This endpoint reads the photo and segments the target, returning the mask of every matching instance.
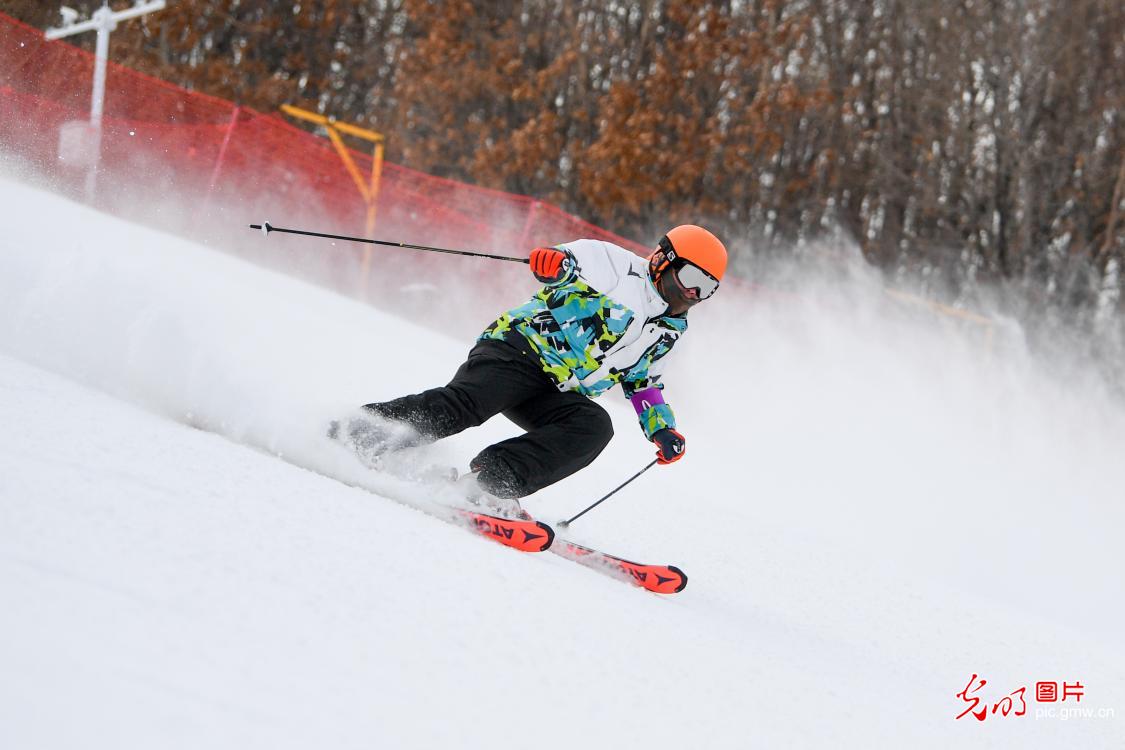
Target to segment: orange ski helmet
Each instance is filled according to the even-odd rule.
[[[727,267],[727,252],[721,241],[706,229],[695,225],[681,225],[672,229],[661,239],[657,248],[649,258],[649,274],[654,284],[663,297],[671,304],[677,303],[686,308],[712,296],[717,289]]]

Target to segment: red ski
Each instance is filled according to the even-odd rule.
[[[673,565],[651,565],[638,563],[618,557],[565,540],[561,540],[549,550],[568,559],[614,578],[636,585],[654,593],[673,594],[683,590],[687,583],[687,576],[681,569]]]
[[[465,526],[483,536],[506,546],[525,552],[540,552],[550,548],[555,536],[553,529],[546,524],[532,519],[509,519],[466,510],[455,509]]]

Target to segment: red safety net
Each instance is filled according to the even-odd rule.
[[[294,126],[277,114],[265,114],[173,85],[111,62],[108,67],[100,162],[94,201],[102,210],[146,222],[292,270],[305,257],[318,257],[305,268],[310,274],[325,273],[324,254],[335,253],[328,280],[339,287],[358,283],[360,248],[300,241],[262,243],[250,237],[245,225],[267,219],[277,226],[293,226],[342,234],[363,234],[365,227],[365,202],[328,140]],[[647,248],[599,228],[542,201],[436,177],[385,162],[377,205],[376,235],[382,239],[527,257],[529,248],[583,237],[605,239],[644,254]],[[0,13],[0,152],[53,187],[78,199],[85,198],[86,169],[60,160],[59,133],[65,122],[88,120],[94,56],[63,41],[45,41],[43,33]],[[400,292],[409,284],[382,284],[407,265],[416,279],[423,270],[428,283],[417,289],[432,292],[452,265],[441,257],[394,251],[376,253],[371,293]],[[459,273],[500,280],[515,278],[510,270],[480,263]],[[362,173],[370,174],[371,155],[354,150],[351,154]]]

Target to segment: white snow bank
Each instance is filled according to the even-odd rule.
[[[850,304],[746,303],[722,296],[697,311],[665,381],[690,446],[684,461],[652,472],[575,526],[579,539],[645,561],[679,563],[692,579],[686,592],[668,600],[630,589],[552,556],[520,556],[397,505],[298,468],[306,466],[378,489],[380,479],[361,474],[324,447],[323,421],[352,405],[444,383],[471,345],[169,236],[118,221],[12,182],[0,181],[0,198],[9,217],[0,245],[0,456],[0,746],[25,747],[471,747],[892,746],[1107,746],[1120,736],[1120,719],[1060,721],[1007,717],[953,721],[964,706],[955,697],[975,671],[990,681],[978,695],[993,701],[1036,680],[1083,681],[1083,707],[1125,709],[1121,546],[1123,414],[1098,392],[1072,391],[1037,376],[1014,355],[987,356],[917,322],[888,319],[862,277],[832,290]],[[594,467],[524,503],[548,522],[576,511],[644,464],[651,454],[618,394],[608,396],[619,436]],[[430,459],[463,465],[480,446],[515,431],[501,419],[431,449]],[[531,291],[512,289],[513,305]]]

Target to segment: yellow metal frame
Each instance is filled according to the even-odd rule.
[[[297,119],[324,127],[330,139],[345,167],[359,191],[366,205],[365,233],[369,238],[374,232],[376,217],[376,204],[380,187],[385,141],[385,137],[378,132],[351,124],[338,121],[333,117],[320,114],[289,105],[282,105],[281,110],[286,114]],[[373,143],[372,169],[369,181],[365,180],[345,144],[341,134],[355,137]],[[367,245],[364,250],[362,275],[365,285],[369,274],[372,248]]]

